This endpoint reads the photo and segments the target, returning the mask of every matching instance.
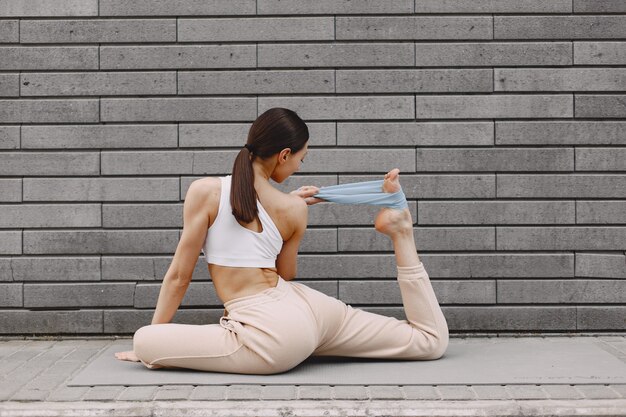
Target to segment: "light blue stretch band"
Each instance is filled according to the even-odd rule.
[[[313,196],[314,197],[341,204],[363,204],[388,207],[399,209],[403,209],[409,207],[403,190],[393,193],[387,193],[382,190],[383,180],[376,180],[374,181],[342,184],[324,187],[320,187],[320,192]]]

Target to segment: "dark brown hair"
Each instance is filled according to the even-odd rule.
[[[305,145],[309,138],[309,133],[307,125],[294,111],[284,108],[275,107],[264,112],[254,121],[248,133],[246,145],[241,149],[234,162],[232,173],[232,181],[230,195],[230,201],[232,208],[232,214],[239,220],[245,223],[250,223],[256,218],[258,211],[256,202],[258,197],[254,185],[254,172],[252,168],[252,162],[254,158],[266,159],[278,153],[285,148],[290,148],[292,154],[300,151]]]

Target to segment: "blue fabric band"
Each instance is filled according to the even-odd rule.
[[[393,193],[387,193],[382,190],[383,180],[376,180],[374,181],[342,184],[324,187],[320,187],[320,192],[313,196],[328,201],[343,204],[363,204],[388,207],[398,209],[403,209],[409,207],[403,190]]]

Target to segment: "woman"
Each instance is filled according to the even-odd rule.
[[[448,345],[448,328],[426,272],[416,252],[409,209],[382,208],[375,219],[376,230],[390,237],[394,247],[399,283],[407,320],[400,320],[354,308],[337,299],[292,280],[297,274],[297,252],[307,225],[308,205],[324,201],[314,197],[319,191],[318,187],[306,185],[288,195],[274,188],[268,179],[281,183],[299,169],[308,151],[308,128],[295,112],[282,108],[272,108],[260,115],[252,125],[246,143],[235,160],[232,176],[198,179],[191,184],[185,198],[183,232],[170,267],[164,277],[152,323],[137,330],[133,340],[133,351],[116,353],[117,359],[139,361],[149,368],[176,367],[218,372],[268,374],[285,372],[312,355],[429,360],[441,358]],[[223,301],[225,310],[219,324],[193,325],[170,323],[189,285],[200,249],[204,252],[217,295]],[[400,191],[398,168],[384,175],[383,191],[392,193]]]

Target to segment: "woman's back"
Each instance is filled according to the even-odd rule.
[[[272,254],[280,255],[283,241],[287,241],[299,227],[306,226],[306,216],[293,216],[301,210],[294,210],[296,206],[302,206],[302,199],[279,191],[267,183],[256,181],[255,185],[260,207],[259,216],[247,225],[239,222],[230,211],[228,197],[230,190],[230,175],[220,178],[210,177],[199,180],[208,190],[208,201],[209,227],[203,250],[208,262],[208,269],[218,296],[223,303],[232,299],[255,294],[267,288],[276,286],[279,273],[274,261],[268,262]],[[242,256],[240,260],[226,259],[238,253]],[[260,252],[254,250],[253,245],[257,248],[261,246]],[[248,253],[242,251],[247,245]],[[247,265],[264,265],[253,267]],[[265,256],[265,261],[259,258]]]

